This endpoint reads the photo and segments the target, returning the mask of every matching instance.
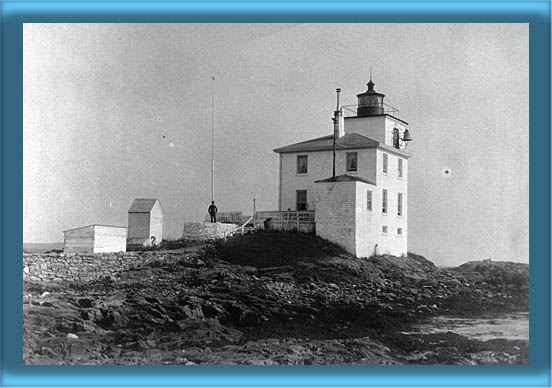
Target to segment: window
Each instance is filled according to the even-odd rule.
[[[388,154],[385,154],[384,152],[383,157],[383,173],[387,174],[388,172]]]
[[[371,211],[372,209],[372,192],[373,191],[369,190],[367,192],[367,210]]]
[[[399,130],[398,128],[394,128],[392,134],[393,132],[393,145],[395,148],[400,149],[400,139]]]
[[[397,234],[398,236],[402,236],[402,228],[397,228]]]
[[[349,152],[351,153],[346,153],[346,171],[349,172],[353,171],[357,171],[357,152]]]
[[[397,196],[397,214],[398,216],[402,216],[402,193],[398,193]]]
[[[388,227],[386,226],[382,226],[382,234],[387,234],[388,232]]]
[[[297,174],[307,174],[308,170],[308,156],[306,155],[298,155],[297,158]]]
[[[401,178],[403,177],[403,159],[399,158],[398,161],[398,177]]]
[[[307,210],[308,207],[307,202],[307,190],[297,190],[296,193],[296,210],[300,211],[303,210]]]
[[[382,213],[383,213],[387,214],[388,198],[388,193],[387,189],[383,189],[382,194]]]

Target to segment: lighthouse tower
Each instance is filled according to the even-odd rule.
[[[310,210],[315,212],[316,234],[340,245],[358,257],[367,257],[377,254],[388,254],[402,256],[407,254],[408,222],[408,160],[410,156],[405,150],[412,138],[408,129],[408,123],[398,117],[398,110],[384,103],[385,95],[376,91],[374,82],[370,79],[367,91],[357,95],[358,103],[354,106],[338,106],[335,112],[333,134],[275,149],[280,155],[280,209]]]
[[[375,83],[370,79],[367,85],[369,89],[365,92],[357,95],[358,103],[355,107],[346,107],[345,111],[350,113],[345,119],[345,133],[357,133],[363,135],[400,150],[404,151],[407,145],[412,139],[408,130],[409,123],[399,118],[399,112],[396,108],[384,103],[384,99],[385,95],[374,90]]]

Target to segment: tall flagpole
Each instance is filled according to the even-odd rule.
[[[215,76],[212,76],[212,116],[211,145],[211,162],[212,160],[211,167],[211,200],[214,201],[214,171],[215,167],[214,152],[214,130],[215,122],[214,124],[215,116]]]

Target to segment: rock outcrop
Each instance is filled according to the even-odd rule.
[[[452,270],[440,269],[424,258],[414,255],[404,258],[384,256],[367,259],[354,258],[331,244],[313,236],[279,232],[261,232],[207,245],[197,253],[178,251],[133,253],[133,264],[107,277],[98,277],[91,279],[34,281],[28,277],[24,284],[24,361],[28,364],[326,364],[461,363],[522,363],[528,349],[518,342],[509,354],[507,346],[478,341],[464,342],[458,338],[445,335],[440,343],[423,336],[409,337],[399,333],[409,324],[423,317],[439,314],[477,314],[482,308],[487,312],[527,311],[528,299],[527,279],[502,277],[503,283],[484,282],[487,271],[472,275],[471,266]]]

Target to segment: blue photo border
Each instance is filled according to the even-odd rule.
[[[550,105],[550,5],[549,1],[429,2],[407,1],[395,2],[158,2],[13,2],[3,1],[1,5],[1,289],[1,362],[0,386],[131,386],[135,387],[152,386],[344,386],[501,386],[550,386]],[[528,23],[530,34],[530,215],[530,364],[526,366],[192,366],[23,366],[22,361],[22,257],[23,151],[23,98],[22,43],[23,23],[46,23],[51,22],[311,22],[476,23]],[[508,141],[508,134],[504,132],[502,141]]]

